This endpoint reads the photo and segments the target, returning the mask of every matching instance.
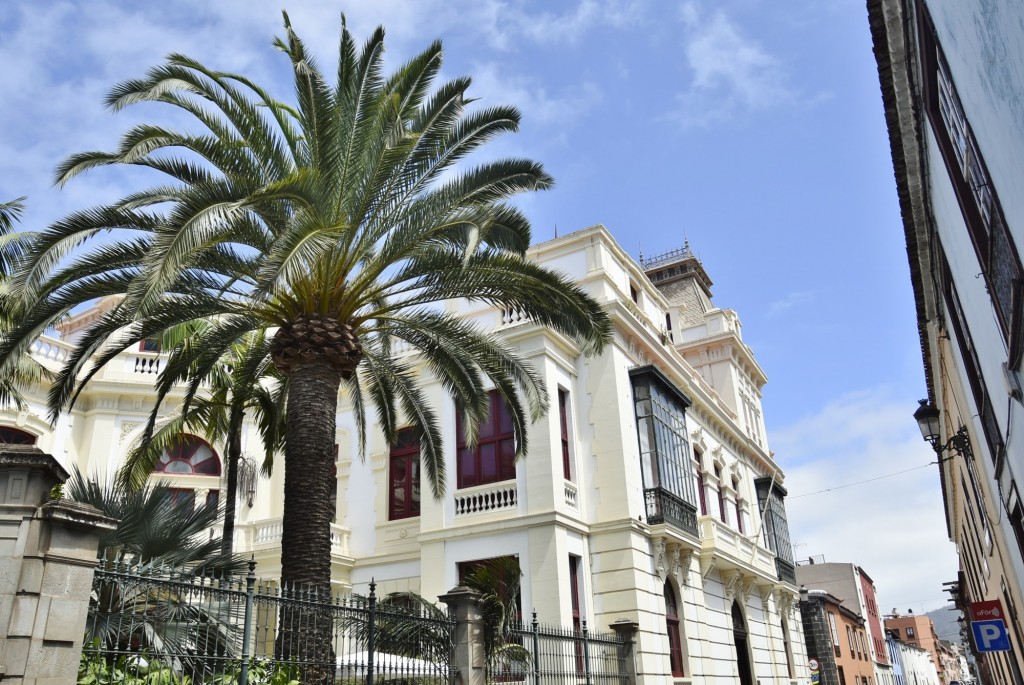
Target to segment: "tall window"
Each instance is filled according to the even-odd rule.
[[[793,667],[793,660],[791,650],[791,638],[787,622],[786,622],[784,618],[781,621],[781,627],[783,642],[784,656],[786,661],[787,673],[790,679],[794,678]]]
[[[703,517],[707,515],[706,488],[703,473],[698,463],[696,476],[697,480],[697,486],[700,508],[700,513]]]
[[[562,459],[563,473],[565,480],[572,480],[568,416],[569,408],[568,392],[562,389],[558,389],[558,399],[560,430],[560,439]]]
[[[420,467],[419,438],[414,429],[404,428],[398,432],[397,439],[390,452],[389,467],[389,520],[396,520],[420,515]]]
[[[846,629],[848,639],[848,643],[850,648],[851,656],[856,655],[857,651],[854,636],[851,627],[847,624]]]
[[[670,582],[666,581],[664,588],[664,595],[666,607],[666,630],[669,643],[669,652],[672,675],[677,678],[685,675],[679,612],[676,596]]]
[[[582,631],[582,625],[579,584],[580,568],[580,557],[573,555],[569,555],[570,592],[571,602],[571,614],[573,631],[578,634]],[[583,646],[578,640],[575,644],[575,658],[577,670],[583,673],[585,667],[584,660]]]
[[[841,656],[841,652],[838,632],[834,613],[830,612],[827,612],[834,650],[834,654],[838,657]]]
[[[641,467],[649,523],[671,522],[697,536],[694,481],[685,420],[685,410],[690,401],[662,373],[651,365],[629,371],[633,387]]]
[[[755,479],[754,483],[758,498],[760,512],[763,522],[763,532],[765,544],[776,556],[777,573],[780,579],[795,583],[796,579],[792,543],[791,543],[784,501],[787,491],[772,478],[766,476]]]
[[[734,492],[735,499],[734,501],[736,524],[737,529],[739,533],[743,534],[744,530],[742,512],[742,502],[739,493],[739,480],[734,478],[732,481],[732,485]]]
[[[727,520],[724,490],[724,483],[722,479],[722,474],[721,469],[717,464],[714,468],[715,476],[718,484],[717,493],[720,517],[720,519],[724,524]]]
[[[471,448],[466,445],[461,415],[457,419],[458,442],[457,447],[457,479],[459,489],[514,479],[516,475],[515,460],[515,445],[511,418],[505,401],[497,391],[491,390],[490,395],[490,410],[488,416],[480,425],[476,448]]]
[[[1004,218],[998,195],[968,120],[941,47],[937,42],[930,19],[926,15],[921,23],[922,64],[925,86],[926,109],[976,253],[1002,334],[1008,343],[1010,368],[1016,368],[1020,363],[1023,350],[1020,341],[1022,294],[1024,268]]]

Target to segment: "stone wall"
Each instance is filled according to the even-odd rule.
[[[54,685],[74,682],[77,675],[100,533],[114,528],[116,523],[91,507],[65,501],[51,494],[54,487],[63,483],[69,476],[53,457],[32,446],[3,445],[0,451],[0,674],[5,684]]]

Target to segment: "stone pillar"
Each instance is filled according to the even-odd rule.
[[[51,489],[67,481],[68,474],[53,457],[33,446],[1,445],[0,450],[0,673],[5,685],[53,685],[76,682],[100,535],[116,526],[116,522],[92,507],[51,498]]]
[[[456,619],[455,648],[453,665],[457,670],[457,674],[451,681],[456,685],[485,685],[484,631],[483,620],[479,605],[481,593],[470,588],[460,586],[437,598],[448,605]]]
[[[616,633],[620,642],[620,658],[622,662],[622,672],[626,677],[625,682],[629,685],[635,685],[637,681],[637,675],[634,649],[635,645],[635,637],[639,630],[639,623],[628,619],[620,619],[610,624],[610,628]]]

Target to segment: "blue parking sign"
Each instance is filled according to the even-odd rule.
[[[998,620],[974,621],[971,624],[977,650],[979,652],[1010,651],[1010,644],[1004,620]]]

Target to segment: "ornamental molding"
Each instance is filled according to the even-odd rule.
[[[141,424],[137,422],[124,421],[121,426],[118,443],[123,444],[128,436],[138,428]]]
[[[733,570],[723,570],[720,575],[723,583],[723,596],[727,605],[736,600],[743,574],[739,571]]]

